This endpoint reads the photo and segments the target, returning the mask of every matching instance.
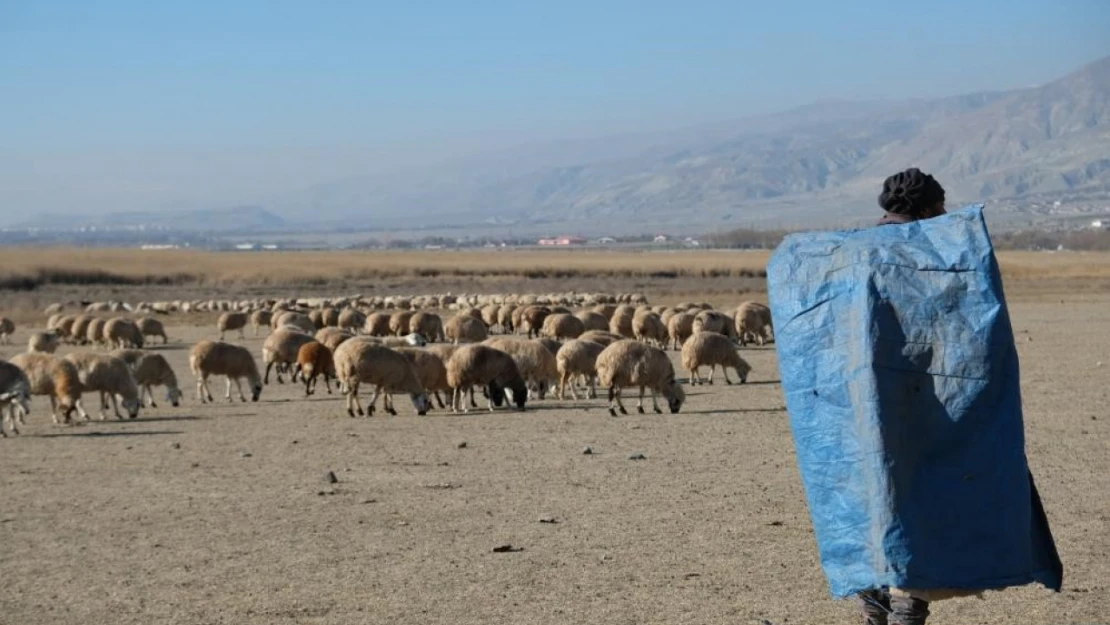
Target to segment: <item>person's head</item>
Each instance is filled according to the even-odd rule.
[[[930,175],[923,172],[916,168],[911,168],[888,177],[884,182],[883,188],[878,198],[879,205],[885,212],[917,220],[935,217],[945,213],[944,205],[945,193],[940,184]]]

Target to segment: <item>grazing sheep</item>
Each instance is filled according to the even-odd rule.
[[[160,320],[150,317],[143,317],[137,320],[138,329],[143,337],[158,337],[162,338],[162,344],[168,343],[168,339],[163,325]]]
[[[123,361],[133,372],[138,365],[139,361],[148,353],[140,349],[126,348],[122,349],[116,349],[108,354]]]
[[[46,330],[50,331],[54,331],[58,325],[58,323],[65,315],[59,312],[57,312],[49,315],[46,325]]]
[[[324,327],[340,327],[340,310],[334,307],[326,307],[321,312],[321,318]],[[358,332],[362,326],[351,329],[352,332]]]
[[[532,339],[549,350],[553,356],[557,354],[563,343],[557,340],[550,338],[537,338],[539,339]]]
[[[98,392],[100,396],[100,420],[106,419],[105,411],[110,402],[117,420],[124,418],[119,409],[120,402],[132,420],[138,417],[140,406],[139,391],[131,371],[123,361],[113,356],[87,353],[69,353],[64,358],[69,361],[77,368],[79,380],[84,390]]]
[[[221,314],[217,321],[217,328],[219,332],[219,340],[223,341],[227,332],[238,331],[240,339],[245,339],[244,328],[248,321],[248,314],[240,312],[226,312]]]
[[[258,336],[259,330],[262,327],[269,327],[272,320],[273,315],[272,311],[265,309],[259,309],[252,312],[250,316],[250,321],[253,327],[254,332],[254,336]]]
[[[658,314],[650,310],[645,310],[637,313],[633,316],[633,333],[637,339],[661,348],[665,348],[668,338],[667,329],[661,320]]]
[[[513,314],[517,307],[511,304],[504,304],[499,307],[497,315],[497,324],[503,333],[510,334],[514,333],[515,329],[513,325]]]
[[[600,314],[608,321],[612,318],[617,309],[616,304],[600,304],[594,307],[593,312]],[[608,330],[608,324],[605,329]]]
[[[693,327],[696,316],[682,311],[671,316],[667,323],[669,337],[672,345],[672,349],[678,350],[693,333]]]
[[[0,317],[0,344],[11,344],[11,337],[14,333],[16,328],[15,323],[10,318],[4,317]]]
[[[408,393],[419,415],[425,415],[429,407],[428,394],[421,384],[415,367],[407,357],[385,346],[363,340],[348,340],[335,351],[334,360],[337,378],[343,385],[347,398],[347,411],[350,416],[359,415],[366,414],[358,397],[358,390],[361,383],[373,384],[375,388],[369,407],[369,414],[373,415],[377,398],[385,392],[384,407],[390,415],[396,415],[390,394],[394,392]]]
[[[582,340],[591,341],[606,346],[618,341],[626,339],[624,337],[607,331],[597,330],[592,330],[584,333],[578,337],[578,340]]]
[[[108,320],[103,329],[103,334],[109,346],[117,348],[142,348],[144,345],[144,336],[136,323],[129,319],[119,317]]]
[[[308,335],[314,334],[318,329],[313,321],[306,314],[295,312],[285,312],[275,317],[276,321],[276,329],[284,327],[291,327],[296,328]]]
[[[300,346],[296,358],[297,368],[300,372],[301,377],[305,384],[305,395],[310,396],[314,393],[318,376],[323,376],[328,394],[332,393],[330,382],[331,377],[335,377],[335,371],[332,350],[321,342],[313,340]]]
[[[391,314],[384,312],[376,312],[371,314],[367,317],[363,327],[363,331],[366,335],[383,337],[390,335],[390,326]]]
[[[539,335],[544,323],[546,319],[551,313],[551,309],[545,306],[537,306],[535,305],[525,308],[522,314],[521,323],[522,328],[526,331],[529,338]]]
[[[336,321],[335,327],[354,333],[359,332],[363,327],[366,322],[366,316],[360,311],[351,308],[347,308],[339,312]]]
[[[317,331],[315,335],[316,340],[333,352],[341,344],[345,341],[353,337],[352,333],[340,329],[336,327],[326,327]]]
[[[58,319],[52,329],[57,333],[60,339],[70,342],[75,342],[76,338],[73,334],[73,327],[76,322],[76,316],[64,315]]]
[[[436,345],[430,345],[425,348],[425,351],[432,353],[440,357],[445,364],[460,347],[461,346],[453,344],[440,344]]]
[[[0,437],[8,437],[5,427],[6,423],[12,434],[18,434],[17,422],[30,412],[30,398],[31,394],[30,381],[20,367],[0,359]]]
[[[265,339],[262,348],[262,359],[265,366],[264,384],[268,384],[270,371],[276,363],[279,367],[275,378],[279,384],[283,384],[281,365],[296,366],[298,353],[302,345],[316,340],[312,336],[291,328],[280,327]],[[298,373],[294,372],[292,381],[296,382]]]
[[[365,337],[365,340],[388,347],[423,347],[428,343],[421,334],[411,333],[401,337],[395,337],[391,336],[385,337]]]
[[[693,385],[703,383],[698,370],[703,366],[710,366],[711,370],[707,380],[709,385],[713,383],[713,375],[716,367],[720,366],[724,373],[726,384],[733,384],[728,376],[728,368],[735,369],[741,383],[746,383],[751,367],[739,354],[731,340],[719,333],[703,331],[692,335],[681,348],[682,366],[690,371],[690,380]]]
[[[684,391],[676,380],[673,366],[665,352],[638,341],[624,340],[612,344],[604,349],[597,359],[598,382],[609,389],[609,408],[611,416],[616,416],[618,407],[622,415],[627,413],[621,401],[621,389],[627,387],[639,387],[640,392],[637,406],[638,412],[644,413],[643,402],[645,388],[651,389],[653,407],[656,413],[661,413],[656,397],[656,393],[661,393],[667,401],[671,413],[678,413],[685,398]]]
[[[523,314],[527,306],[515,306],[510,313],[510,324],[512,328],[512,333],[520,333],[522,330],[523,318]]]
[[[313,323],[316,330],[326,327],[323,311],[318,309],[313,309],[306,314]]]
[[[138,361],[133,370],[136,384],[140,386],[140,403],[144,402],[145,397],[149,395],[150,400],[149,407],[157,408],[152,387],[161,386],[166,386],[166,397],[173,407],[178,407],[182,396],[175,373],[163,355],[156,353],[145,353]]]
[[[28,352],[35,352],[52,354],[56,351],[59,345],[58,335],[53,331],[46,331],[44,332],[36,332],[31,335],[28,340]]]
[[[213,401],[207,380],[210,375],[223,375],[227,377],[227,400],[231,401],[231,386],[233,379],[238,389],[241,401],[246,401],[240,382],[242,378],[248,379],[252,390],[252,401],[258,402],[263,385],[255,362],[249,351],[245,348],[227,343],[203,340],[195,345],[190,353],[190,368],[197,379],[197,397],[202,403]]]
[[[555,354],[549,348],[538,341],[524,340],[509,338],[493,338],[484,342],[484,344],[509,354],[517,365],[518,372],[525,381],[530,393],[534,393],[541,400],[545,398],[548,389],[554,386],[559,377]]]
[[[64,422],[69,423],[74,410],[84,419],[88,421],[89,417],[81,402],[83,389],[77,369],[72,362],[48,354],[36,353],[24,353],[11,358],[11,364],[18,366],[29,379],[31,395],[47,396],[50,398],[53,423],[58,424],[59,408],[61,409]]]
[[[446,339],[456,344],[463,343],[476,343],[488,339],[488,330],[482,321],[466,314],[457,314],[446,322],[444,329]]]
[[[589,398],[596,398],[596,360],[605,347],[593,341],[576,339],[568,342],[561,347],[556,357],[559,380],[559,387],[558,396],[560,400],[565,399],[565,391],[569,381],[571,394],[574,400],[579,399],[573,380],[575,376],[583,376],[587,381]]]
[[[618,309],[610,320],[609,325],[609,332],[620,336],[624,338],[635,338],[633,326],[634,312],[630,312],[620,309]]]
[[[583,332],[592,331],[609,331],[609,319],[603,313],[588,310],[579,312],[574,315],[583,323]]]
[[[456,413],[461,409],[467,413],[473,402],[464,405],[462,401],[463,394],[472,390],[474,386],[486,386],[490,412],[505,401],[505,389],[511,390],[514,402],[520,411],[524,410],[528,393],[526,385],[512,357],[504,352],[485,345],[466,345],[458,348],[446,363],[448,385],[452,388],[451,410]]]
[[[85,335],[85,343],[93,345],[100,345],[109,346],[105,333],[105,327],[107,324],[107,319],[96,317],[90,320],[86,328]]]
[[[480,310],[481,319],[491,331],[498,326],[499,314],[501,306],[493,303],[483,306]]]
[[[440,409],[446,408],[445,404],[440,393],[450,394],[451,389],[447,382],[445,361],[437,354],[427,350],[412,348],[397,348],[396,351],[410,359],[416,369],[418,377],[422,386],[436,401]]]
[[[78,315],[74,320],[70,330],[70,335],[74,343],[83,345],[88,343],[88,329],[90,324],[97,318],[87,315]]]
[[[439,315],[433,313],[420,311],[413,314],[409,322],[409,328],[411,332],[419,334],[425,338],[428,342],[435,342],[445,340],[444,329],[443,322]]]
[[[767,341],[773,339],[773,325],[770,310],[766,305],[755,302],[745,302],[738,307],[735,314],[735,330],[741,345],[746,345],[750,339],[762,347]]]
[[[550,315],[545,318],[541,331],[542,336],[563,340],[574,339],[584,333],[586,329],[582,320],[575,316],[570,314],[559,313]]]
[[[715,332],[727,336],[731,338],[735,337],[735,323],[733,319],[724,313],[710,310],[703,310],[695,315],[692,330],[694,334],[704,331]]]
[[[415,313],[408,310],[403,310],[391,314],[389,326],[390,333],[395,336],[403,336],[411,333],[410,324],[411,319]]]

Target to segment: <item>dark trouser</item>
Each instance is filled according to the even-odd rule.
[[[882,590],[872,590],[860,593],[859,597],[865,625],[924,625],[929,614],[928,602],[911,597],[898,594],[892,596],[889,592]]]

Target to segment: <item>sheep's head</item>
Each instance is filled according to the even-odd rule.
[[[415,332],[409,334],[404,337],[406,343],[413,346],[424,347],[427,343],[426,339],[420,334]]]
[[[522,378],[519,377],[509,382],[508,386],[512,393],[513,401],[519,411],[524,411],[528,395],[528,389]]]
[[[506,396],[504,388],[495,381],[491,381],[485,390],[486,395],[490,401],[495,407],[499,407],[503,405]]]
[[[18,390],[0,394],[0,406],[2,406],[10,404],[20,410],[25,415],[30,415],[30,394],[24,390]]]
[[[666,393],[669,409],[672,414],[678,414],[685,399],[685,393],[681,386],[676,380],[672,379]]]
[[[256,382],[252,387],[252,392],[251,401],[255,402],[259,401],[260,395],[262,391],[263,387],[261,382]]]
[[[180,403],[181,398],[183,394],[178,388],[174,387],[169,387],[167,390],[167,401],[169,401],[173,407],[178,407]]]
[[[134,419],[138,417],[140,403],[139,398],[136,397],[132,398],[126,398],[121,402],[128,414],[129,418]]]
[[[422,392],[420,393],[415,393],[410,396],[413,404],[417,411],[418,415],[425,416],[430,407],[430,401],[427,393]]]

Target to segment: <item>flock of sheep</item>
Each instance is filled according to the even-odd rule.
[[[121,406],[134,419],[143,403],[155,406],[153,387],[165,386],[168,400],[176,407],[182,395],[172,368],[159,353],[142,349],[149,336],[167,340],[162,322],[152,316],[102,318],[94,313],[106,311],[145,312],[161,314],[222,311],[216,323],[219,340],[201,340],[190,351],[189,364],[201,403],[213,400],[208,378],[221,375],[227,379],[226,399],[231,401],[233,384],[241,401],[247,401],[241,382],[246,379],[255,402],[273,373],[280,384],[287,375],[304,385],[306,395],[314,395],[320,377],[331,394],[333,378],[345,396],[348,415],[374,414],[380,396],[386,413],[397,414],[391,395],[408,394],[417,413],[424,416],[433,406],[463,413],[477,407],[476,388],[485,396],[489,411],[509,403],[522,411],[528,401],[552,396],[597,398],[597,386],[607,389],[610,414],[627,413],[620,394],[623,388],[639,388],[638,412],[644,412],[644,397],[649,391],[654,411],[661,414],[657,396],[662,395],[671,413],[678,412],[686,398],[666,349],[679,350],[691,384],[703,383],[700,368],[709,367],[708,384],[719,366],[728,384],[730,368],[742,384],[751,370],[736,348],[774,339],[768,308],[750,301],[731,312],[718,311],[706,304],[685,303],[670,307],[651,307],[642,295],[567,294],[544,296],[442,296],[142,303],[134,307],[113,303],[88,304],[84,314],[66,314],[64,305],[50,306],[46,330],[30,335],[28,351],[0,364],[0,432],[6,436],[4,425],[14,433],[28,412],[31,395],[49,396],[55,423],[70,423],[73,414],[90,419],[81,401],[83,392],[99,393],[101,419],[110,405],[119,419]],[[263,374],[249,349],[226,341],[230,332],[242,339],[249,324],[255,334],[267,332],[261,351]],[[111,352],[53,355],[62,343],[103,347]],[[14,333],[14,323],[0,316],[0,342]],[[368,407],[358,398],[363,384],[374,389]]]

